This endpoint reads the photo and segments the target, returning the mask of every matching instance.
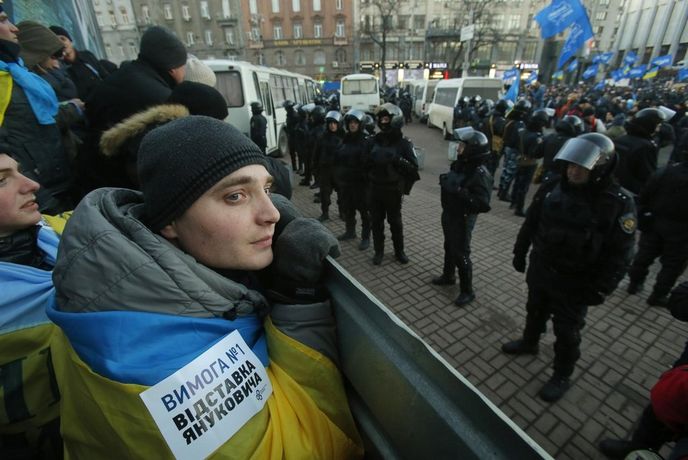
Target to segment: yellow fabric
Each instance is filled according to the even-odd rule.
[[[12,89],[13,85],[13,80],[10,73],[6,71],[0,71],[0,125],[1,127],[4,123],[5,114],[11,100]]]
[[[265,324],[271,363],[267,369],[273,388],[273,393],[265,407],[209,458],[216,459],[345,459],[363,457],[362,445],[349,410],[338,370],[328,359],[279,332],[268,319]],[[66,459],[98,459],[102,458],[155,459],[172,458],[172,454],[139,396],[146,386],[119,383],[96,374],[76,355],[64,334],[58,330],[53,354],[56,372],[62,393],[61,407],[62,425]]]
[[[73,213],[73,211],[68,211],[54,216],[42,215],[44,221],[59,235],[63,233],[66,223],[69,219]]]
[[[59,394],[55,385],[50,356],[50,344],[56,328],[53,324],[48,323],[0,335],[0,434],[15,433],[25,433],[32,439],[32,431],[39,432],[38,428],[59,416]]]

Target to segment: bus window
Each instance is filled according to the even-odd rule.
[[[434,103],[437,104],[449,107],[454,107],[454,103],[458,91],[458,87],[450,87],[446,88],[436,88],[436,94],[434,99]]]
[[[303,104],[307,103],[307,99],[305,83],[301,82],[298,86],[299,86],[299,93],[298,91],[299,97],[299,101],[302,105]]]
[[[258,99],[263,100],[264,100],[264,97],[261,92],[261,86],[260,88],[258,77],[256,72],[255,71],[251,74],[253,74],[253,79],[255,90],[255,94],[258,95]],[[254,102],[254,101],[250,101],[250,102]],[[255,101],[255,102],[259,102],[257,101]]]
[[[260,86],[263,103],[265,114],[271,117],[273,112],[272,109],[272,105],[269,98],[270,94],[269,88],[267,82],[259,82]]]
[[[220,93],[224,96],[229,108],[230,107],[240,107],[244,105],[244,97],[240,73],[236,71],[229,71],[225,72],[220,72],[216,73],[217,81],[216,87]]]
[[[375,94],[378,92],[377,87],[377,82],[375,79],[359,80],[353,80],[344,79],[342,82],[342,94],[348,95],[361,94]]]
[[[462,93],[462,97],[470,97],[474,96],[479,95],[484,99],[489,99],[498,100],[500,88],[494,87],[472,87],[464,85]]]
[[[316,92],[315,85],[313,81],[308,81],[306,82],[307,92],[307,98],[306,102],[310,102],[315,100]]]

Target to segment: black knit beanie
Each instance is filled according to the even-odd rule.
[[[163,27],[157,26],[153,26],[146,30],[141,39],[139,57],[152,65],[159,70],[166,71],[180,67],[186,63],[187,57],[186,49],[183,43],[173,34]]]
[[[267,167],[265,156],[255,144],[237,129],[227,123],[205,116],[189,116],[172,121],[152,130],[142,140],[138,153],[138,171],[149,227],[156,232],[180,216],[200,197],[222,179],[237,170],[248,165],[259,164]]]
[[[54,33],[59,36],[63,36],[67,38],[71,41],[73,41],[70,35],[67,31],[67,30],[62,27],[58,26],[50,26],[49,29]]]
[[[183,105],[188,108],[191,115],[203,115],[212,117],[223,121],[228,115],[227,103],[221,93],[214,88],[205,84],[189,81],[185,81],[174,87],[167,101],[169,103],[177,103]]]

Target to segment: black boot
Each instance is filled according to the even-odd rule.
[[[654,290],[651,295],[647,298],[646,303],[651,306],[663,307],[667,307],[669,300],[668,295],[658,293]]]
[[[459,296],[455,299],[454,304],[459,307],[465,306],[466,305],[472,302],[475,298],[475,294],[472,292],[461,292]]]
[[[508,202],[510,201],[507,190],[502,189],[500,188],[497,194],[499,200],[501,201]]]
[[[519,339],[512,341],[508,342],[502,345],[501,349],[503,353],[515,355],[533,354],[533,355],[538,353],[539,349],[538,343],[536,341],[535,343],[529,342],[524,339]]]
[[[627,288],[627,292],[630,294],[636,294],[643,290],[644,284],[642,281],[637,281],[631,280]]]
[[[348,230],[347,230],[342,234],[340,235],[336,238],[340,241],[344,241],[356,238],[356,236],[355,232]]]
[[[526,215],[523,209],[516,209],[514,213],[515,216],[521,217],[525,217]]]
[[[395,251],[395,257],[399,263],[403,264],[407,264],[409,262],[409,258],[406,255],[403,249]]]
[[[375,265],[380,265],[382,262],[384,255],[384,254],[381,250],[380,252],[376,251],[372,260],[372,263]]]
[[[368,238],[362,238],[359,244],[358,249],[362,251],[368,249],[370,245],[370,239]]]
[[[541,399],[547,402],[554,402],[560,399],[570,387],[570,381],[568,377],[558,375],[554,374],[546,384],[541,389],[538,394]]]
[[[442,274],[442,275],[435,277],[431,280],[431,283],[435,285],[453,285],[456,283],[456,279],[454,277],[445,275],[446,274]]]
[[[327,210],[323,210],[321,216],[317,217],[320,222],[328,221],[329,219],[329,215]]]
[[[455,305],[461,307],[473,301],[475,297],[472,286],[472,265],[469,259],[464,256],[458,270],[461,292],[455,301]]]
[[[628,454],[636,450],[647,448],[635,442],[626,440],[616,439],[608,439],[610,438],[602,440],[599,444],[599,450],[606,456],[612,459],[625,459]]]

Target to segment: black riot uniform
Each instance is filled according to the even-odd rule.
[[[267,145],[267,139],[266,135],[267,125],[267,119],[262,115],[263,107],[260,102],[252,102],[250,105],[252,113],[253,114],[250,120],[250,136],[252,141],[260,148],[263,153],[266,153]]]
[[[480,130],[487,136],[491,148],[490,159],[487,164],[488,169],[493,178],[498,167],[499,161],[503,152],[503,142],[504,130],[506,123],[505,114],[509,107],[506,100],[502,99],[496,103],[493,111],[487,117],[483,122],[483,129]]]
[[[479,213],[490,211],[489,204],[492,190],[493,178],[484,164],[489,158],[490,149],[487,138],[484,134],[469,127],[455,130],[455,137],[459,142],[457,160],[451,163],[450,172],[440,175],[442,213],[441,220],[444,238],[444,263],[442,275],[433,279],[432,283],[438,285],[450,285],[455,283],[455,274],[457,267],[460,281],[460,294],[454,303],[458,306],[466,305],[475,299],[472,283],[472,263],[470,257],[470,247],[472,232]]]
[[[366,201],[367,179],[364,167],[364,156],[366,141],[363,123],[365,116],[364,112],[357,110],[350,110],[344,117],[344,124],[347,131],[344,136],[342,148],[338,150],[335,160],[334,175],[338,190],[339,208],[345,221],[345,232],[337,238],[342,241],[356,238],[356,213],[358,210],[361,220],[362,228],[359,249],[364,250],[369,247],[371,230],[369,214]]]
[[[314,154],[317,143],[325,131],[324,120],[326,112],[322,106],[318,106],[314,104],[308,104],[305,106],[308,114],[308,121],[306,129],[305,138],[303,149],[304,173],[304,177],[299,185],[310,185],[311,178],[315,177],[317,183],[317,171],[315,171],[315,161]]]
[[[524,210],[525,198],[537,166],[537,159],[541,158],[543,154],[543,142],[542,131],[549,121],[549,117],[544,109],[536,109],[530,117],[526,125],[526,129],[519,133],[520,141],[517,167],[511,199],[512,207],[515,208],[515,215],[522,217],[525,216]]]
[[[329,111],[325,117],[325,132],[317,139],[314,151],[314,156],[320,189],[320,198],[322,215],[318,218],[321,222],[329,219],[329,209],[331,202],[331,195],[335,185],[334,180],[334,167],[338,152],[342,147],[343,132],[341,127],[342,115],[336,111]]]
[[[668,295],[678,278],[684,271],[688,263],[688,160],[683,162],[669,165],[659,170],[650,179],[640,195],[638,202],[641,235],[637,254],[629,271],[630,282],[628,292],[634,294],[639,291],[648,273],[649,266],[660,256],[661,268],[657,275],[653,291],[646,301],[651,305],[665,306],[668,301]]]
[[[583,133],[584,127],[583,122],[579,117],[572,115],[565,116],[555,124],[555,132],[544,137],[542,149],[543,151],[543,177],[542,182],[545,183],[555,180],[561,179],[560,163],[554,161],[555,156],[564,145],[566,141]]]
[[[545,331],[547,321],[552,317],[555,340],[554,375],[540,391],[539,396],[546,401],[557,401],[570,386],[569,378],[580,355],[581,331],[584,325],[588,306],[602,304],[605,297],[613,291],[625,274],[632,255],[637,220],[634,201],[629,193],[612,180],[611,173],[615,165],[616,157],[611,140],[602,134],[588,133],[568,141],[554,159],[566,163],[566,169],[561,180],[543,184],[536,195],[518,235],[514,250],[513,267],[520,272],[525,272],[527,252],[532,247],[526,279],[529,291],[526,307],[527,317],[522,339],[503,344],[502,351],[511,354],[537,354],[540,335]]]
[[[507,114],[503,137],[504,147],[504,162],[499,184],[498,198],[502,201],[510,201],[509,190],[516,173],[518,165],[518,158],[520,154],[520,137],[519,132],[526,127],[524,122],[528,117],[532,107],[529,101],[522,99],[516,103],[511,111]]]
[[[292,170],[295,172],[299,170],[299,161],[300,159],[298,154],[296,138],[297,134],[296,130],[299,123],[299,116],[295,108],[296,104],[290,100],[286,100],[283,104],[287,114],[286,118],[285,131],[287,135],[289,152],[290,152]]]
[[[371,138],[364,155],[369,183],[368,200],[375,253],[372,264],[379,265],[382,261],[384,254],[384,223],[385,217],[389,223],[396,259],[403,264],[408,263],[409,260],[405,253],[401,211],[403,194],[408,194],[413,183],[420,178],[418,174],[418,166],[411,142],[403,137],[401,130],[404,121],[402,111],[395,105],[388,102],[379,107],[376,114],[378,126],[381,131]]]

